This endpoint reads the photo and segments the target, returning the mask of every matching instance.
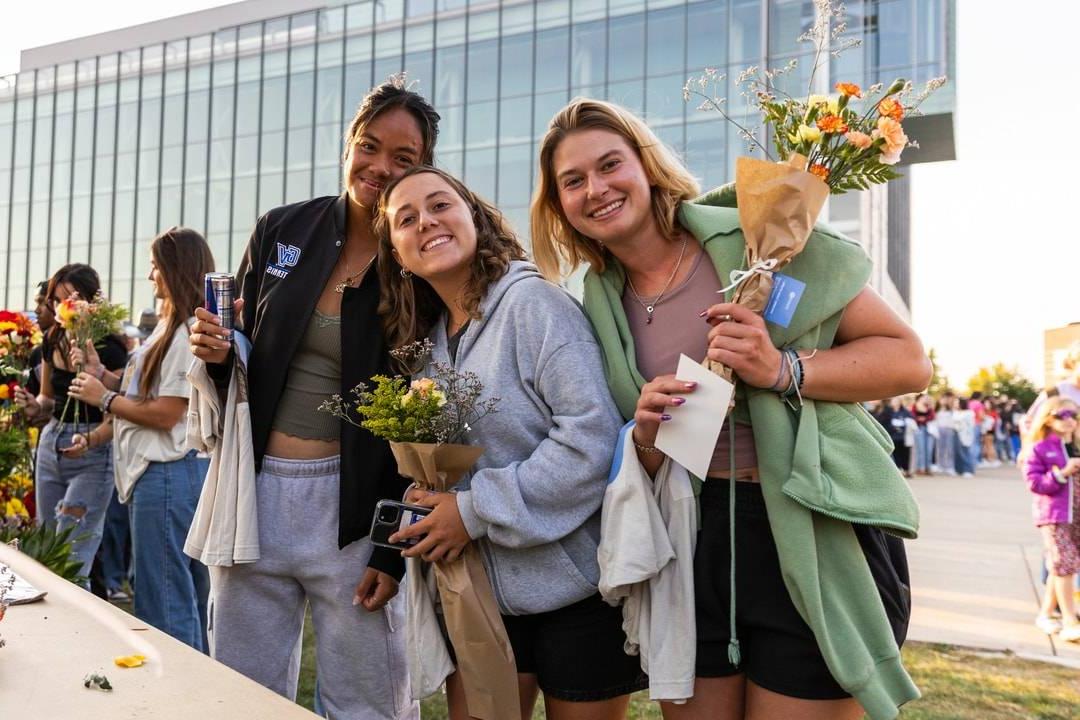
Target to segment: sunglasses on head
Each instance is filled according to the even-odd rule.
[[[1077,419],[1079,413],[1075,410],[1067,409],[1054,413],[1053,418],[1060,420]]]

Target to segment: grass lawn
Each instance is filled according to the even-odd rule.
[[[1080,716],[1080,671],[1055,665],[1020,659],[1010,655],[980,655],[964,649],[941,645],[910,643],[903,649],[906,665],[923,694],[922,699],[908,705],[900,716],[906,720],[1074,720]],[[305,626],[305,639],[298,702],[311,709],[314,680],[314,647],[310,621]],[[648,701],[645,693],[639,693],[633,700],[628,717],[632,720],[660,719],[659,705]],[[437,694],[422,703],[423,720],[446,720],[446,707],[443,698]],[[533,719],[545,718],[540,701]]]

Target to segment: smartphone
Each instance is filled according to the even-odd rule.
[[[376,504],[373,520],[369,537],[372,543],[378,546],[396,549],[407,549],[417,544],[423,537],[415,537],[401,542],[391,543],[388,538],[395,533],[408,527],[420,521],[430,513],[433,509],[391,500],[381,500]]]

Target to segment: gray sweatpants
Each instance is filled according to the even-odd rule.
[[[419,706],[411,700],[404,649],[404,591],[382,610],[373,613],[352,604],[353,593],[366,568],[372,545],[365,539],[338,549],[339,461],[337,457],[311,461],[281,459],[266,456],[256,481],[260,548],[260,558],[256,563],[211,568],[210,645],[213,657],[276,692],[295,700],[299,670],[305,603],[310,603],[315,632],[318,685],[322,704],[331,720],[419,720]]]

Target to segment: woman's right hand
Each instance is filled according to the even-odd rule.
[[[693,392],[697,383],[678,380],[674,375],[662,375],[643,386],[634,414],[635,426],[633,432],[633,439],[636,444],[646,447],[653,447],[661,423],[671,419],[668,408],[682,405],[686,401],[683,395]]]
[[[230,331],[221,326],[219,318],[204,308],[195,308],[196,322],[192,325],[189,337],[190,351],[197,357],[211,364],[221,364],[227,362],[231,348]],[[244,303],[243,299],[236,299],[234,303],[234,318],[239,317]]]
[[[1070,458],[1062,471],[1062,475],[1069,477],[1077,477],[1080,473],[1080,458]]]
[[[86,372],[99,380],[105,369],[101,362],[100,357],[95,348],[92,340],[87,340],[85,349],[81,349],[77,347],[73,346],[69,353],[70,368],[81,368]]]

